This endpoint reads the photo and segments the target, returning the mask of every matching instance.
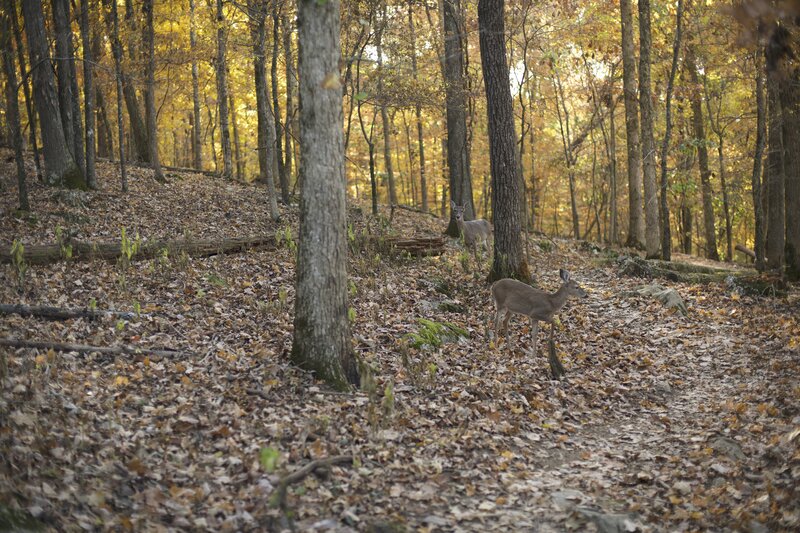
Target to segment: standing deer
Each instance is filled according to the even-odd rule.
[[[499,340],[501,319],[504,333],[507,333],[509,319],[513,313],[529,317],[531,325],[532,347],[533,357],[537,353],[538,322],[542,321],[550,324],[549,355],[551,370],[556,378],[564,373],[564,369],[557,357],[553,340],[554,323],[553,316],[560,311],[569,296],[585,297],[586,293],[575,281],[570,279],[569,271],[560,268],[559,273],[563,283],[556,292],[550,293],[537,289],[514,279],[501,279],[492,285],[491,290],[496,308],[495,327],[495,335]]]
[[[465,205],[460,206],[451,200],[450,204],[456,219],[457,225],[467,247],[472,249],[476,262],[480,263],[478,259],[477,250],[478,243],[481,243],[482,249],[488,249],[488,241],[492,233],[492,229],[490,223],[483,219],[478,219],[470,221],[464,221],[464,215]]]

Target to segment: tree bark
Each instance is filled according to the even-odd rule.
[[[55,41],[57,82],[59,94],[59,103],[65,138],[75,161],[82,174],[85,174],[85,166],[83,142],[83,131],[80,114],[79,94],[72,36],[69,0],[52,0],[55,31],[56,37]]]
[[[620,0],[622,46],[623,62],[623,86],[625,106],[628,177],[629,195],[629,231],[626,245],[640,249],[644,247],[644,225],[642,219],[642,194],[641,151],[639,135],[639,123],[637,99],[635,55],[633,33],[632,9],[630,0]]]
[[[276,138],[275,125],[269,108],[271,100],[267,81],[266,68],[266,25],[265,4],[264,0],[249,0],[251,12],[255,14],[255,23],[252,27],[251,36],[253,44],[254,72],[256,94],[258,133],[258,155],[260,174],[259,180],[267,183],[270,216],[273,221],[278,221],[280,217],[277,204],[277,195],[275,180],[277,168],[276,153]]]
[[[93,86],[93,71],[94,59],[92,53],[89,19],[89,0],[81,0],[80,27],[83,51],[84,91],[85,135],[86,163],[86,177],[88,188],[97,189],[95,166],[96,154],[96,131],[94,97],[95,93]]]
[[[233,179],[231,142],[229,124],[228,95],[226,71],[226,56],[227,38],[225,28],[225,20],[222,0],[216,0],[217,47],[217,53],[215,62],[217,91],[218,117],[220,130],[221,148],[223,159],[223,168],[222,175],[223,179]]]
[[[753,202],[755,233],[754,240],[755,266],[758,271],[763,271],[765,267],[765,224],[762,175],[763,171],[763,157],[765,148],[767,131],[766,126],[767,114],[765,92],[765,75],[760,50],[755,55],[756,96],[757,116],[756,140],[751,178],[751,183]]]
[[[787,278],[793,281],[800,280],[800,139],[797,134],[800,130],[800,70],[795,63],[794,68],[787,72],[781,96],[783,112],[783,133],[785,168],[785,226],[786,230],[785,243],[785,261]]]
[[[490,281],[511,277],[526,281],[531,278],[524,256],[521,234],[523,201],[522,181],[519,171],[513,110],[506,57],[504,18],[504,0],[480,0],[478,6],[481,61],[487,100],[487,114],[492,180],[492,206],[494,217],[494,253],[492,269],[489,277]]]
[[[645,213],[645,246],[647,258],[659,258],[661,254],[659,216],[658,189],[656,179],[656,150],[653,132],[653,105],[651,91],[650,59],[652,42],[651,33],[650,8],[650,0],[638,0],[639,16],[640,50],[639,77],[639,99],[641,118],[641,135],[644,191]]]
[[[342,90],[339,77],[340,47],[340,0],[298,0],[298,14],[300,125],[301,169],[304,174],[300,205],[300,233],[296,273],[297,279],[293,344],[291,358],[294,363],[340,390],[349,389],[348,384],[358,384],[359,375],[355,356],[351,344],[347,297],[345,183],[344,171]]]
[[[475,212],[471,179],[469,148],[467,142],[466,107],[466,85],[464,77],[464,48],[466,44],[466,32],[461,15],[461,0],[443,0],[443,20],[445,47],[445,77],[447,140],[446,149],[449,174],[450,197],[452,201],[465,207],[464,220],[471,220],[475,218]],[[446,233],[452,237],[459,237],[459,230],[452,211]]]
[[[283,146],[284,126],[281,122],[281,114],[279,101],[278,84],[278,63],[280,36],[279,28],[280,12],[281,8],[278,4],[278,0],[272,0],[272,15],[273,33],[271,69],[272,102],[274,119],[276,131],[276,149],[277,155],[278,175],[282,202],[287,206],[290,201],[290,194],[289,179],[286,172]]]
[[[43,177],[41,158],[36,135],[36,114],[30,89],[29,76],[23,74],[22,78],[22,84],[25,101],[28,122],[30,129],[30,141],[34,153],[34,157],[37,179],[41,181]],[[8,3],[9,14],[14,35],[14,39],[17,50],[17,58],[21,73],[27,73],[24,51],[24,47],[21,35],[15,4],[12,0],[6,0]]]
[[[154,78],[155,66],[153,11],[153,0],[143,0],[142,9],[145,19],[145,26],[143,36],[143,44],[146,55],[146,89],[144,93],[146,122],[148,134],[149,157],[154,179],[162,183],[166,181],[161,166],[158,150],[157,118],[155,104],[155,82]]]
[[[41,2],[23,1],[23,8],[33,81],[34,99],[40,117],[45,172],[43,177],[48,185],[61,185],[71,188],[86,189],[85,177],[75,162],[65,137],[58,103],[58,98],[49,53]]]
[[[118,138],[119,163],[120,167],[120,183],[122,192],[128,192],[127,176],[125,161],[124,135],[123,104],[124,93],[123,82],[124,77],[121,62],[122,58],[121,47],[119,39],[119,22],[117,10],[117,2],[113,0],[107,1],[110,5],[110,10],[107,25],[111,26],[112,50],[114,60],[116,88],[117,112]]]
[[[292,177],[292,173],[294,152],[294,143],[293,136],[297,134],[294,99],[296,90],[296,77],[292,47],[292,27],[289,18],[284,11],[281,20],[281,25],[283,33],[283,39],[286,74],[286,121],[284,129],[284,151],[285,171],[287,183],[287,189]]]
[[[419,99],[415,103],[415,113],[417,129],[417,138],[419,154],[420,174],[421,208],[423,211],[427,212],[429,208],[428,203],[428,196],[426,176],[424,139],[421,106]],[[410,0],[408,6],[409,29],[411,44],[412,74],[415,83],[418,79],[418,75],[416,41],[416,37],[414,21],[414,17],[413,2]]]
[[[398,204],[392,160],[391,135],[391,123],[388,115],[387,96],[384,92],[383,77],[384,79],[383,66],[383,60],[382,43],[383,35],[387,27],[387,20],[386,5],[384,2],[383,6],[380,26],[376,31],[376,45],[378,76],[377,89],[380,102],[380,109],[382,125],[384,165],[387,177],[388,187],[389,204],[394,205]]]
[[[700,172],[704,227],[706,257],[713,260],[719,261],[719,255],[717,249],[715,224],[713,206],[713,193],[710,181],[711,172],[709,168],[707,141],[703,122],[701,96],[700,92],[697,62],[693,49],[690,48],[686,58],[686,63],[690,76],[690,80],[693,86],[691,93],[692,120],[695,140],[697,144],[698,160]]]
[[[241,147],[239,132],[237,112],[235,102],[233,89],[229,87],[228,91],[230,102],[230,108],[231,124],[233,132],[233,144],[236,169],[236,179],[241,182],[244,182],[245,178],[245,163]]]
[[[669,186],[667,169],[670,140],[672,132],[672,100],[675,78],[677,74],[682,35],[683,0],[678,0],[676,15],[676,22],[673,49],[672,62],[666,90],[665,119],[665,131],[662,143],[661,154],[660,205],[661,240],[661,258],[666,261],[671,261],[671,230],[668,197]]]
[[[6,82],[6,122],[11,134],[16,166],[17,176],[19,209],[23,211],[30,211],[26,182],[26,174],[24,164],[22,131],[21,131],[16,72],[13,55],[10,21],[10,10],[16,9],[11,1],[6,0],[0,11],[0,51]]]
[[[189,0],[190,16],[190,42],[192,85],[193,116],[192,131],[192,142],[193,164],[194,168],[199,169],[203,168],[201,133],[201,123],[199,89],[199,74],[197,60],[197,46],[195,4],[194,0]]]

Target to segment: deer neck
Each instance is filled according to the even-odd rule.
[[[551,298],[554,309],[554,313],[561,309],[564,305],[569,295],[567,285],[563,284],[556,292],[552,294],[552,298]]]

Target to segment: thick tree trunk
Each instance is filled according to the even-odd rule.
[[[645,246],[647,258],[657,258],[661,256],[659,216],[658,189],[656,179],[656,150],[653,132],[653,107],[651,91],[650,59],[651,47],[650,0],[638,0],[639,11],[640,47],[639,80],[639,99],[641,118],[641,135],[645,212]]]
[[[766,218],[767,228],[765,248],[766,266],[770,269],[780,269],[783,265],[785,241],[785,167],[783,135],[783,112],[780,94],[780,83],[779,76],[784,75],[774,70],[767,72],[767,90],[769,119],[767,143],[768,147],[767,164],[765,175],[766,185]]]
[[[642,218],[642,195],[641,150],[639,136],[639,120],[637,100],[635,52],[634,46],[631,0],[620,0],[622,46],[623,62],[623,84],[625,107],[629,200],[629,231],[626,244],[631,247],[644,248],[644,226]]]
[[[273,117],[269,109],[271,99],[266,74],[266,21],[264,0],[249,0],[250,10],[256,13],[255,23],[252,27],[251,36],[253,43],[254,72],[256,95],[258,130],[258,155],[260,175],[259,180],[267,183],[270,218],[274,221],[278,221],[280,217],[277,204],[277,193],[275,185],[277,166],[275,145],[276,141],[276,135]]]
[[[791,280],[800,280],[800,138],[798,134],[800,130],[800,71],[795,63],[795,68],[788,73],[781,96],[784,113],[784,124],[785,190],[785,225],[786,229],[785,260],[787,277]]]
[[[449,175],[450,196],[452,201],[465,207],[464,216],[465,220],[475,219],[475,212],[471,179],[469,148],[467,142],[466,107],[466,85],[464,77],[464,48],[466,44],[466,32],[461,15],[461,0],[443,0],[443,21],[445,45],[445,76],[447,139],[446,150]],[[452,211],[446,233],[456,238],[460,234]]]
[[[166,182],[161,165],[158,150],[157,118],[155,104],[155,82],[154,78],[155,66],[154,39],[153,12],[153,0],[143,0],[142,9],[145,19],[145,26],[143,36],[143,44],[146,55],[146,89],[144,93],[146,121],[149,147],[149,160],[156,180],[160,182]]]
[[[34,154],[34,160],[37,178],[40,182],[43,178],[42,166],[38,143],[36,136],[36,115],[30,89],[29,76],[26,75],[22,77],[22,85],[27,114],[27,118],[30,129],[30,141]],[[26,73],[27,71],[22,38],[14,0],[5,0],[11,21],[17,53],[17,59],[19,63],[21,73]]]
[[[189,0],[190,16],[190,46],[191,60],[192,82],[193,119],[192,128],[192,142],[193,164],[194,168],[199,169],[203,168],[201,133],[201,123],[199,89],[199,74],[197,60],[197,42],[196,29],[195,6],[194,0]]]
[[[8,11],[15,8],[12,3],[7,0],[0,10],[0,54],[2,54],[2,63],[6,81],[6,122],[11,134],[16,165],[18,188],[19,209],[23,211],[29,211],[30,207],[28,199],[23,151],[23,142],[21,129],[18,96],[18,89],[11,37],[11,30]]]
[[[661,154],[660,202],[661,244],[661,258],[666,261],[671,261],[671,230],[668,200],[669,185],[667,172],[669,148],[672,129],[672,100],[675,78],[677,74],[682,35],[683,0],[678,0],[676,15],[676,22],[673,49],[672,62],[666,90],[665,119],[665,131],[662,143]]]
[[[480,0],[478,6],[481,61],[487,100],[487,113],[492,181],[492,206],[494,217],[494,255],[492,269],[489,277],[490,281],[511,277],[527,281],[530,275],[524,255],[521,236],[524,195],[518,162],[513,110],[506,57],[504,21],[504,0]]]
[[[231,142],[229,124],[229,118],[226,67],[226,56],[227,38],[225,28],[225,20],[222,0],[216,0],[217,47],[217,54],[215,63],[217,92],[218,115],[223,163],[222,178],[227,179],[232,179],[233,175]]]
[[[691,48],[686,58],[686,63],[693,89],[691,95],[692,120],[698,155],[698,163],[700,171],[701,191],[703,208],[704,230],[706,258],[719,261],[719,255],[717,249],[715,224],[713,206],[713,193],[710,181],[711,172],[709,168],[707,141],[703,121],[701,97],[696,57]]]
[[[95,168],[96,150],[96,144],[95,137],[96,133],[93,79],[93,71],[94,59],[92,53],[89,19],[89,0],[81,0],[80,27],[83,51],[84,91],[85,135],[86,163],[86,177],[88,188],[97,189]]]
[[[53,70],[50,59],[41,2],[23,1],[23,8],[33,81],[34,98],[39,115],[41,127],[45,173],[44,178],[49,185],[61,185],[71,188],[86,189],[85,178],[75,162],[65,137],[59,108]]]
[[[342,92],[338,77],[340,58],[340,0],[298,0],[300,125],[301,169],[304,174],[300,205],[300,233],[296,273],[297,280],[292,361],[338,389],[347,390],[348,383],[357,384],[359,377],[356,359],[351,345],[347,298],[345,181],[344,172]]]
[[[85,175],[85,166],[83,142],[83,131],[80,114],[79,94],[72,36],[69,0],[53,0],[52,5],[56,38],[55,42],[57,79],[59,95],[59,103],[62,123],[67,144],[80,171]]]
[[[767,116],[765,90],[765,75],[760,53],[755,53],[756,67],[755,71],[756,79],[756,97],[757,117],[756,140],[751,178],[751,183],[753,202],[755,233],[754,240],[755,266],[758,271],[763,271],[765,267],[765,225],[762,176],[763,172],[763,158],[766,141],[766,122]]]

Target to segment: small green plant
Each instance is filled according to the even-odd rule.
[[[375,378],[375,372],[370,364],[362,360],[359,361],[360,389],[366,394],[368,399],[367,406],[367,420],[370,428],[375,429],[378,424],[378,384]]]
[[[421,349],[426,347],[433,348],[438,348],[445,342],[450,342],[462,337],[468,337],[467,331],[451,323],[446,322],[442,323],[422,318],[417,320],[421,327],[417,332],[406,335],[408,345],[414,348]]]
[[[97,302],[95,298],[91,298],[89,303],[88,307],[90,311],[95,312],[97,309]]]
[[[354,308],[350,307],[349,307],[347,312],[348,320],[351,324],[355,322],[356,316],[356,312]]]
[[[24,288],[26,274],[28,269],[28,266],[24,258],[24,244],[19,240],[14,240],[11,247],[11,251],[12,263],[14,267],[17,279],[19,292],[22,292]]]
[[[115,325],[115,329],[117,332],[121,332],[124,330],[125,326],[125,321],[122,319],[118,319]]]
[[[351,278],[349,281],[348,279],[348,293],[350,297],[354,297],[357,293],[358,291],[357,287],[355,283]]]
[[[272,473],[276,470],[280,457],[280,452],[276,449],[272,447],[261,447],[259,455],[259,460],[262,467],[267,473]]]
[[[275,237],[276,243],[279,246],[283,246],[287,248],[292,252],[296,252],[297,246],[293,238],[291,229],[288,225],[283,228],[278,230]]]
[[[278,290],[278,301],[280,305],[281,309],[285,308],[286,304],[288,300],[288,291],[283,288]]]
[[[393,380],[389,380],[385,387],[382,403],[382,420],[384,424],[393,418],[395,410],[395,405],[394,384]]]
[[[73,255],[73,249],[71,244],[64,237],[63,229],[60,225],[56,227],[55,232],[56,242],[59,247],[61,257],[67,260],[71,259]]]
[[[127,236],[126,228],[121,228],[120,255],[117,262],[118,268],[118,281],[123,290],[127,287],[126,283],[127,279],[127,273],[131,265],[133,259],[140,249],[141,244],[141,240],[137,232],[133,240]]]
[[[465,272],[470,272],[469,263],[470,265],[470,253],[465,249],[458,254],[458,259],[462,269]]]
[[[141,314],[141,305],[138,301],[134,300],[133,303],[133,308],[135,315],[136,313],[137,318],[139,318]]]
[[[227,285],[227,281],[214,272],[211,272],[206,275],[206,280],[213,285],[220,287],[223,287]]]

